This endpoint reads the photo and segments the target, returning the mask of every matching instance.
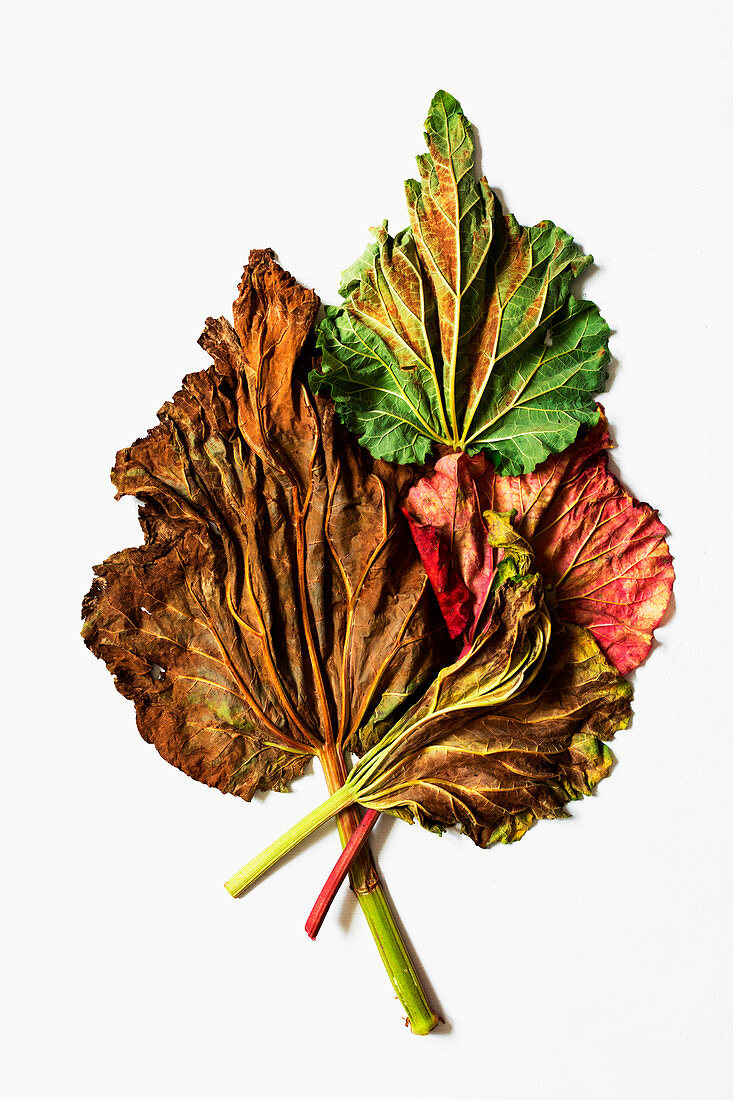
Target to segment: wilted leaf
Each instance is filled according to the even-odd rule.
[[[139,497],[146,545],[115,554],[96,570],[98,576],[85,602],[84,640],[115,676],[118,689],[136,703],[139,730],[167,760],[204,782],[249,799],[257,789],[281,789],[304,768],[307,758],[346,745],[368,721],[374,729],[425,679],[432,676],[445,635],[422,568],[398,505],[406,473],[370,460],[335,421],[330,403],[310,397],[302,379],[311,362],[306,343],[319,304],[315,294],[301,287],[265,252],[252,252],[234,307],[234,329],[225,319],[209,320],[200,341],[214,365],[185,379],[183,389],[159,413],[160,424],[119,455],[112,475],[119,494]]]
[[[631,689],[605,659],[588,630],[572,625],[550,627],[538,573],[523,572],[529,562],[521,547],[519,562],[508,547],[492,583],[481,633],[454,664],[442,671],[421,697],[365,755],[348,778],[363,806],[416,819],[429,829],[458,824],[480,845],[518,839],[536,818],[561,816],[564,802],[588,793],[609,770],[612,756],[601,742],[629,723]]]
[[[340,416],[374,455],[400,462],[424,462],[436,442],[470,453],[485,451],[503,474],[532,470],[548,453],[560,451],[573,441],[580,426],[594,424],[598,416],[591,396],[605,385],[609,329],[592,303],[574,299],[569,290],[573,278],[591,262],[565,232],[546,220],[527,230],[503,210],[485,179],[475,179],[472,129],[455,98],[441,91],[434,97],[426,123],[428,153],[418,157],[420,180],[405,184],[412,226],[391,238],[385,224],[373,231],[376,240],[342,276],[343,307],[328,308],[318,336],[323,361],[310,377],[313,388],[332,393]]]
[[[536,819],[563,816],[564,803],[590,793],[597,783],[609,773],[613,758],[603,742],[629,723],[631,688],[608,664],[589,632],[573,625],[553,628],[549,651],[540,672],[528,688],[505,703],[471,714],[457,709],[436,716],[434,725],[424,724],[420,746],[408,752],[396,751],[384,764],[376,780],[359,796],[361,804],[416,820],[425,827],[438,830],[457,824],[482,848],[498,840],[505,843],[519,839]]]
[[[665,538],[666,530],[651,506],[636,501],[609,471],[607,447],[611,446],[602,409],[599,423],[560,455],[550,457],[532,473],[519,477],[500,477],[484,457],[448,456],[437,461],[434,472],[420,480],[409,492],[406,508],[416,542],[452,635],[473,627],[481,598],[477,596],[474,563],[494,553],[486,526],[478,517],[488,509],[515,513],[516,532],[530,543],[545,584],[548,601],[560,618],[589,628],[614,666],[624,674],[637,666],[648,654],[654,633],[669,603],[674,573]]]
[[[379,738],[365,729],[359,751],[364,752],[339,791],[237,872],[226,885],[236,897],[287,852],[346,805],[359,803],[368,808],[362,831],[366,834],[377,812],[388,812],[437,832],[456,824],[481,847],[519,839],[536,819],[563,816],[566,802],[589,793],[610,770],[613,758],[603,742],[629,724],[632,688],[605,659],[589,631],[571,624],[552,625],[544,601],[541,577],[534,571],[531,551],[502,515],[487,514],[487,528],[501,550],[482,615],[482,629],[454,662],[442,669],[401,716],[396,714],[390,729]],[[360,851],[356,832],[324,887],[305,927],[315,936],[352,855]]]

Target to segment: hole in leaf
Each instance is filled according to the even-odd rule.
[[[150,675],[154,682],[161,682],[165,677],[166,673],[166,669],[157,663],[152,663],[150,669]]]

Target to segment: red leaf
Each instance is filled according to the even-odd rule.
[[[451,492],[445,483],[451,469],[470,469],[473,495],[460,482],[454,491],[477,503],[480,512],[516,510],[515,528],[531,544],[551,602],[556,604],[558,617],[585,626],[593,633],[607,657],[622,674],[631,671],[643,661],[651,648],[654,630],[659,624],[669,603],[674,576],[672,561],[665,539],[666,529],[650,506],[634,499],[608,469],[608,448],[611,444],[602,410],[599,424],[561,454],[549,458],[528,475],[499,477],[487,460],[452,456],[437,463],[434,474],[418,483],[409,493],[408,504],[412,532],[420,525],[422,543],[416,539],[426,570],[435,586],[436,560],[441,562],[443,594],[437,593],[451,632],[455,629],[445,612],[450,593],[458,591],[460,579],[471,592],[471,577],[466,575],[464,563],[485,559],[486,532],[471,517],[461,516],[461,539],[451,533],[447,512],[441,516],[425,506],[432,500],[431,492],[449,501]],[[452,606],[452,621],[470,625],[472,608]],[[428,556],[422,549],[431,537],[441,545]],[[476,540],[472,548],[465,546],[467,537]],[[432,537],[424,528],[432,528]]]
[[[485,470],[487,464],[483,457],[471,458],[463,453],[448,455],[438,461],[432,476],[421,478],[408,494],[404,511],[408,519],[414,540],[434,589],[451,637],[456,638],[469,626],[469,636],[473,634],[488,593],[495,568],[496,551],[487,543],[475,479]]]

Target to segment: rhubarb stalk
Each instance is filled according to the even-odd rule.
[[[375,810],[368,810],[346,845],[330,874],[305,924],[305,929],[310,938],[315,939],[326,915],[351,866],[366,843],[370,832],[380,814]]]
[[[416,1034],[428,1034],[438,1024],[438,1018],[430,1006],[416,970],[390,908],[364,835],[355,859],[352,854],[346,865],[354,892],[369,926],[395,993],[405,1010],[410,1028]],[[342,845],[345,849],[361,824],[359,812],[356,808],[359,792],[357,786],[346,781],[346,766],[340,753],[332,750],[320,756],[328,788],[332,793],[328,799],[270,845],[224,884],[233,897],[239,896],[263,874],[298,844],[336,815]]]
[[[405,1011],[409,1025],[414,1034],[427,1035],[437,1026],[438,1018],[430,1006],[411,958],[397,925],[375,867],[366,836],[363,844],[348,868],[353,890],[369,926],[395,993]],[[337,750],[320,757],[329,791],[351,789],[346,782],[347,769],[342,754]],[[353,805],[339,813],[337,822],[342,845],[345,849],[361,824],[358,810]]]

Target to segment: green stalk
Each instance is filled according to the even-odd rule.
[[[438,1024],[438,1018],[430,1006],[406,946],[397,926],[375,868],[369,847],[365,845],[350,869],[351,884],[371,931],[394,991],[403,1006],[413,1034],[427,1035]],[[332,750],[320,758],[331,795],[327,800],[293,826],[228,880],[225,885],[232,896],[238,897],[262,875],[295,847],[334,816],[338,815],[338,830],[344,848],[359,823],[361,817],[355,807],[359,792],[357,787],[347,782],[345,762],[339,750]]]
[[[438,1018],[430,1006],[411,958],[396,923],[374,865],[368,842],[354,861],[349,873],[352,887],[370,929],[393,989],[405,1011],[410,1028],[416,1035],[427,1035],[437,1026]],[[329,790],[337,791],[346,787],[346,765],[339,749],[320,758]],[[345,847],[359,823],[360,816],[353,806],[340,814],[337,821],[342,847]]]
[[[347,786],[342,786],[337,790],[323,803],[303,818],[236,873],[225,884],[226,888],[233,897],[238,897],[264,873],[295,847],[334,816],[340,811],[353,804],[355,796],[353,791]]]
[[[414,1034],[427,1035],[437,1026],[438,1018],[429,1004],[406,946],[397,926],[380,882],[370,893],[356,895],[371,931],[394,991],[405,1010],[410,1028]]]

